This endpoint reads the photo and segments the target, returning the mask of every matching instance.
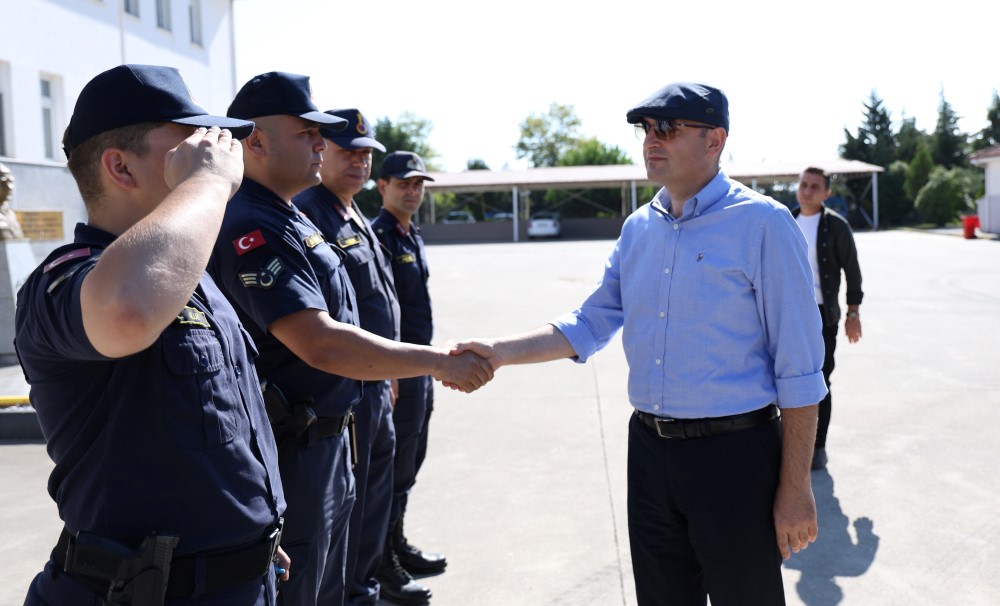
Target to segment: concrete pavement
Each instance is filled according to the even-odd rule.
[[[995,438],[1000,420],[1000,240],[965,240],[951,232],[889,231],[857,234],[866,294],[861,310],[864,334],[860,344],[838,343],[828,470],[812,474],[820,519],[820,540],[783,566],[789,605],[996,605],[1000,586],[1000,444]],[[634,604],[625,510],[626,366],[618,338],[585,366],[566,361],[501,369],[494,383],[469,396],[438,388],[428,458],[410,502],[406,534],[420,547],[446,553],[451,563],[443,575],[423,579],[433,590],[435,606],[601,606]],[[433,246],[428,250],[439,341],[526,331],[577,305],[598,278],[612,241]],[[26,587],[47,556],[61,526],[44,487],[51,467],[41,443],[0,443],[0,554],[0,604],[21,604]],[[18,367],[0,369],[1,396],[23,387]]]

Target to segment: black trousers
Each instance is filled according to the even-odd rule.
[[[779,606],[785,604],[780,558],[772,515],[780,465],[780,419],[750,429],[704,438],[684,440],[663,439],[633,415],[629,427],[628,478],[628,523],[638,606],[705,606],[709,595],[713,606]]]
[[[818,415],[817,437],[815,447],[820,448],[825,448],[826,441],[832,413],[832,403],[831,376],[835,366],[835,351],[837,342],[838,326],[823,326],[823,335],[825,350],[823,369],[824,378],[829,392],[819,404]],[[819,306],[821,317],[823,317],[823,306]]]

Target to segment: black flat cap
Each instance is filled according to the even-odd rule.
[[[704,84],[680,82],[669,84],[654,93],[635,107],[629,110],[626,117],[628,122],[634,124],[641,122],[643,118],[664,119],[679,119],[695,121],[723,128],[729,133],[728,99],[721,90]]]

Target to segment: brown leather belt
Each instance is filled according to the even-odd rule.
[[[689,439],[706,437],[748,429],[769,422],[779,416],[779,409],[774,403],[765,407],[751,412],[728,416],[694,419],[676,419],[659,417],[638,410],[634,413],[642,423],[656,431],[659,436],[666,439]]]

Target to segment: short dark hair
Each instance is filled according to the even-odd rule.
[[[106,149],[115,148],[130,152],[142,157],[149,153],[147,134],[165,123],[159,122],[144,122],[112,129],[90,137],[72,149],[68,158],[67,166],[74,178],[84,202],[88,208],[104,194],[100,179],[101,165],[101,156]]]
[[[811,174],[819,176],[824,179],[825,186],[828,191],[830,188],[830,177],[823,169],[816,167],[811,166],[806,168],[803,172],[803,174]]]

